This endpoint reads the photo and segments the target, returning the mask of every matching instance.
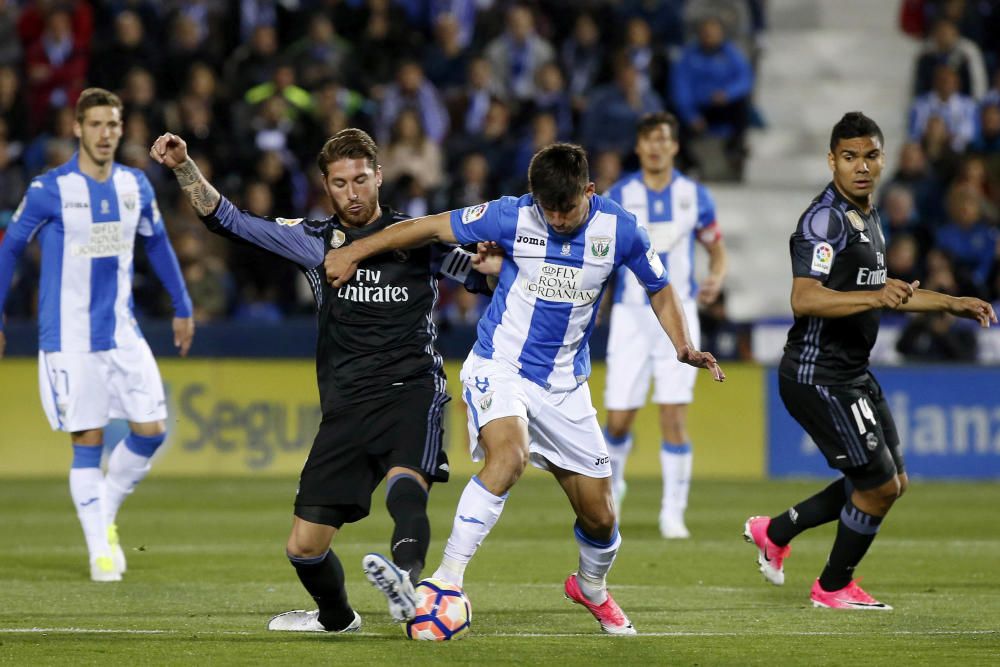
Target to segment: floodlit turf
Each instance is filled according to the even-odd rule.
[[[832,525],[799,537],[786,567],[786,586],[773,588],[756,572],[753,549],[739,537],[747,514],[776,512],[818,487],[819,483],[695,483],[688,517],[693,540],[665,543],[657,534],[658,481],[650,479],[631,482],[622,527],[624,545],[611,577],[612,591],[643,637],[604,637],[586,611],[563,600],[561,583],[577,562],[569,508],[553,481],[534,475],[515,487],[502,518],[472,564],[466,582],[473,609],[473,636],[452,644],[410,643],[390,620],[383,599],[363,581],[359,561],[367,550],[385,550],[391,525],[380,502],[374,516],[338,535],[335,546],[346,567],[351,599],[364,618],[363,633],[353,636],[292,636],[264,631],[270,614],[312,605],[282,554],[295,480],[148,480],[126,505],[119,524],[130,567],[121,584],[94,584],[86,580],[85,551],[64,480],[0,480],[0,664],[86,664],[339,664],[696,664],[773,665],[868,664],[997,664],[1000,659],[1000,534],[997,530],[1000,484],[915,484],[885,525],[860,573],[870,593],[896,607],[894,612],[839,612],[809,607],[808,590],[824,561],[832,538]],[[436,489],[431,502],[434,537],[429,562],[436,565],[464,479]]]

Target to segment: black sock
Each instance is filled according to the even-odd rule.
[[[855,567],[859,564],[875,538],[883,518],[866,513],[857,508],[848,500],[842,511],[833,548],[827,563],[819,579],[820,585],[825,591],[831,592],[843,588],[852,580]]]
[[[818,493],[799,503],[787,511],[773,518],[767,530],[767,537],[778,546],[785,546],[795,537],[806,530],[832,521],[838,518],[850,494],[851,483],[845,478],[840,478]]]
[[[305,558],[288,555],[289,560],[295,569],[300,581],[318,605],[320,622],[327,630],[336,631],[346,628],[354,619],[354,612],[348,602],[344,583],[345,579],[342,565],[335,554],[330,549],[324,556],[310,558]]]
[[[430,539],[430,526],[426,511],[428,492],[412,477],[404,475],[394,478],[387,492],[386,506],[395,523],[391,544],[391,554],[393,562],[402,569],[408,571],[411,581],[416,585],[424,566]]]

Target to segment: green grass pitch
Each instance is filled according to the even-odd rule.
[[[561,583],[577,562],[568,504],[551,478],[530,474],[515,487],[502,518],[469,568],[466,585],[474,611],[472,636],[456,643],[408,642],[389,618],[382,598],[362,580],[360,558],[368,550],[386,550],[391,528],[378,491],[374,516],[341,532],[334,544],[347,569],[350,598],[365,620],[362,633],[352,636],[291,636],[265,632],[264,625],[271,614],[311,605],[283,555],[295,479],[149,479],[125,505],[119,524],[130,567],[121,584],[93,584],[86,579],[85,551],[64,480],[0,480],[0,663],[20,665],[231,664],[441,665],[544,664],[819,665],[832,664],[1000,664],[1000,533],[997,529],[1000,484],[916,483],[890,516],[859,572],[870,593],[896,607],[895,612],[838,612],[809,606],[808,587],[823,565],[833,534],[832,524],[799,537],[786,567],[787,583],[779,589],[764,582],[754,566],[754,550],[739,537],[747,514],[777,512],[819,487],[820,482],[695,482],[688,515],[693,540],[666,542],[657,536],[658,480],[632,481],[622,523],[623,547],[610,578],[611,589],[641,634],[630,639],[603,636],[587,611],[562,599]],[[464,479],[436,488],[431,499],[433,537],[428,574],[437,563]]]

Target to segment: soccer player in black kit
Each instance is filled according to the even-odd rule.
[[[853,573],[873,541],[886,514],[908,485],[896,429],[881,388],[869,370],[869,357],[877,335],[882,309],[912,312],[942,311],[976,320],[985,328],[998,321],[990,304],[975,298],[951,296],[919,288],[919,280],[909,283],[887,276],[884,240],[872,198],[884,165],[883,134],[875,122],[858,111],[845,114],[832,130],[828,160],[834,178],[803,214],[790,241],[793,276],[791,303],[795,317],[779,368],[779,391],[785,407],[814,440],[832,468],[843,475],[820,492],[779,515],[749,517],[743,536],[757,547],[760,571],[771,584],[784,584],[783,563],[790,553],[790,541],[802,531],[837,519],[839,523],[834,544],[825,567],[809,594],[814,606],[841,609],[888,610],[893,608],[869,596],[853,579]]]
[[[470,269],[485,271],[491,262],[486,251],[475,255],[458,248],[440,245],[382,254],[365,262],[354,281],[334,289],[327,284],[323,266],[324,253],[382,229],[406,217],[379,206],[378,195],[382,179],[374,141],[359,129],[345,129],[326,141],[317,160],[335,215],[325,221],[258,217],[238,209],[209,183],[188,155],[185,142],[175,134],[164,134],[155,141],[149,154],[173,171],[190,202],[208,229],[237,241],[248,242],[295,262],[307,275],[318,303],[317,374],[323,418],[300,479],[286,552],[304,587],[319,605],[316,611],[296,610],[277,615],[267,624],[270,631],[347,632],[359,630],[362,620],[347,601],[342,564],[329,546],[342,525],[360,520],[369,514],[372,492],[384,477],[387,481],[386,507],[395,521],[390,560],[378,554],[368,554],[362,563],[369,580],[387,596],[391,615],[399,622],[414,617],[415,603],[414,587],[424,563],[431,533],[425,508],[431,483],[448,479],[447,457],[442,450],[442,408],[448,400],[442,359],[434,349],[436,330],[432,318],[439,274],[451,277],[475,291],[488,291],[486,277]]]

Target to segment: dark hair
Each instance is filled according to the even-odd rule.
[[[842,139],[848,139],[862,137],[877,136],[880,143],[884,145],[884,136],[876,122],[859,111],[844,113],[842,118],[835,124],[832,130],[830,140],[830,152],[835,151],[837,143]]]
[[[101,106],[109,106],[118,109],[119,113],[123,114],[123,104],[119,96],[105,89],[93,87],[83,90],[80,95],[76,104],[75,113],[77,122],[82,122],[88,109]]]
[[[679,124],[677,119],[673,114],[663,111],[661,112],[650,113],[641,117],[637,126],[637,136],[642,137],[653,131],[658,126],[665,124],[670,127],[671,137],[674,141],[678,141],[679,137]]]
[[[555,143],[541,149],[533,156],[528,169],[529,188],[536,202],[545,209],[561,212],[569,211],[577,205],[578,199],[586,189],[589,182],[589,167],[586,152],[581,146],[567,143]]]
[[[324,177],[328,175],[328,165],[342,159],[351,159],[364,158],[374,171],[377,167],[377,146],[371,136],[358,128],[346,128],[333,135],[323,146],[317,157],[317,164]]]

